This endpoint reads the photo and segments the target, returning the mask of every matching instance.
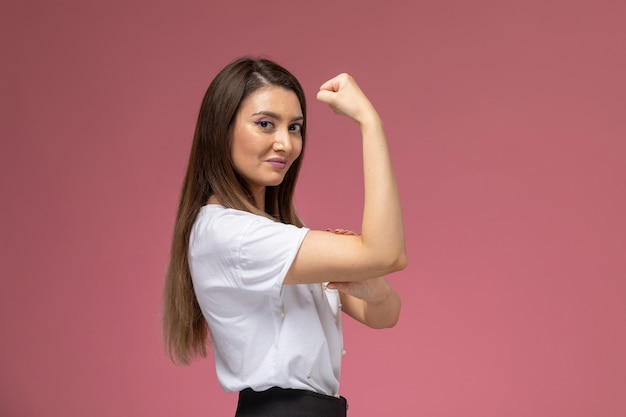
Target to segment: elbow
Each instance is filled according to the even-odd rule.
[[[398,322],[399,318],[399,315],[396,315],[394,318],[387,323],[386,324],[384,328],[392,328],[396,326]]]
[[[396,272],[400,271],[406,268],[408,261],[407,257],[404,251],[399,252],[401,253],[393,254],[385,254],[385,256],[378,256],[377,260],[374,261],[373,266],[377,276],[390,274]]]
[[[396,259],[394,266],[396,268],[394,272],[400,271],[406,268],[408,264],[408,257],[407,257],[405,249],[403,248],[401,252]]]
[[[408,258],[405,251],[403,247],[399,252],[389,257],[389,262],[387,265],[387,273],[391,273],[400,271],[406,268],[408,264]]]
[[[399,314],[394,317],[390,318],[383,322],[376,322],[368,323],[368,326],[373,329],[377,330],[388,329],[395,327],[398,322],[399,318]]]
[[[374,317],[369,319],[366,324],[373,329],[387,329],[395,327],[398,323],[401,309],[401,303],[399,298],[396,293],[393,297],[394,300],[390,306],[384,314],[380,314]]]

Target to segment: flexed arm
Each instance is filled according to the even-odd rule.
[[[310,231],[305,238],[295,259],[285,279],[285,284],[321,282],[327,281],[329,276],[335,282],[359,281],[378,277],[403,269],[407,262],[405,250],[403,225],[399,197],[382,122],[375,109],[352,77],[346,74],[341,74],[322,85],[317,96],[318,100],[329,105],[335,113],[349,117],[359,125],[362,135],[362,140],[365,194],[361,233],[357,236],[327,233],[323,231]]]
[[[337,289],[340,293],[342,307],[342,311],[356,320],[372,328],[381,329],[395,326],[399,318],[401,307],[401,301],[399,296],[389,283],[385,277],[379,277],[366,280],[345,282],[329,282],[326,286],[330,289]],[[346,235],[357,235],[353,232],[348,230],[338,229],[333,230],[327,229],[328,232]]]

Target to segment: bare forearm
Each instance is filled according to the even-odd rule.
[[[379,329],[382,328],[387,328],[395,326],[399,318],[401,307],[401,302],[397,293],[392,288],[390,295],[385,301],[376,303],[368,302],[364,301],[364,314],[365,324],[370,327]]]
[[[403,224],[398,191],[382,122],[373,109],[366,119],[360,123],[363,136],[363,153],[365,196],[361,234],[364,245],[375,247],[376,256],[380,256],[385,261],[391,260],[400,270],[406,263],[404,241]]]
[[[401,303],[400,298],[384,277],[358,282],[333,282],[328,284],[328,288],[338,289],[341,293],[341,298],[343,306],[343,311],[358,321],[372,328],[385,328],[392,327],[397,323],[401,307]]]
[[[404,242],[403,225],[398,192],[384,130],[383,124],[375,108],[356,83],[352,77],[346,74],[341,74],[321,85],[317,99],[328,104],[336,113],[348,116],[359,125],[362,137],[365,196],[360,241],[360,246],[357,251],[366,262],[370,271],[382,275],[403,269],[407,264]]]

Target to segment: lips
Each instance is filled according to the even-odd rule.
[[[284,158],[271,158],[266,161],[267,162],[277,169],[282,169],[286,168],[288,160]]]

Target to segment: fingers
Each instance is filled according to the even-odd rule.
[[[362,282],[330,282],[326,285],[328,289],[337,290],[341,292],[349,295],[356,298],[360,299],[367,300],[371,298],[369,289],[368,285],[367,285]]]
[[[330,282],[327,284],[327,288],[337,290],[352,296],[366,301],[372,303],[379,303],[386,300],[393,291],[385,277],[380,277],[364,281],[348,282]]]
[[[323,90],[321,88],[319,92],[318,92],[316,97],[318,101],[319,101],[326,104],[330,104],[333,102],[334,98],[334,91],[328,90]]]
[[[323,103],[328,104],[335,113],[341,115],[345,115],[345,112],[341,108],[341,103],[337,102],[342,98],[338,96],[344,93],[341,87],[345,86],[347,74],[341,74],[327,81],[321,86],[316,98],[319,101]]]
[[[339,91],[342,85],[345,85],[346,82],[352,79],[352,77],[345,73],[343,73],[336,76],[322,84],[319,91],[326,91],[335,92]]]
[[[353,295],[352,293],[355,286],[351,283],[339,282],[329,282],[326,286],[327,288],[344,292],[348,294]]]
[[[346,73],[342,73],[323,83],[320,87],[317,97],[318,100],[328,104],[330,104],[337,98],[337,93],[344,92],[347,88],[347,83],[354,83],[354,79],[347,74]]]
[[[327,228],[326,231],[331,232],[337,234],[348,235],[352,235],[356,236],[358,234],[354,232],[349,230],[341,229],[333,229]]]
[[[318,101],[329,105],[334,112],[338,114],[347,116],[357,121],[364,118],[368,114],[375,113],[373,107],[354,79],[349,74],[342,73],[322,84],[317,95]]]

